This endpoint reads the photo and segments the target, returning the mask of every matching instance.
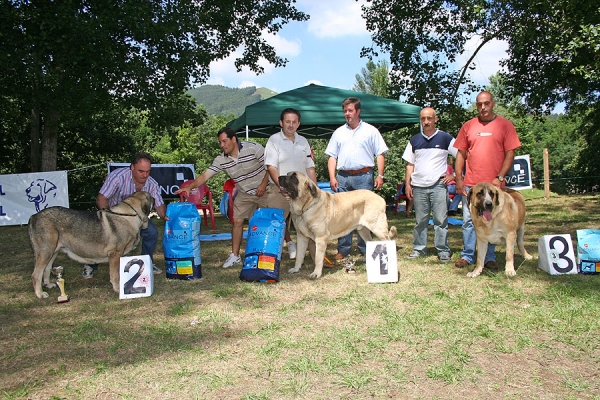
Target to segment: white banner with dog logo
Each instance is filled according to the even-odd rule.
[[[0,175],[0,226],[11,225],[22,225],[27,224],[30,216],[43,209],[54,206],[58,206],[69,207],[68,186],[67,171],[52,171],[35,173]]]

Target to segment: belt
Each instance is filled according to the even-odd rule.
[[[363,167],[365,168],[354,170],[341,170],[340,172],[345,174],[352,175],[357,175],[366,173],[372,170],[374,168],[372,167]]]

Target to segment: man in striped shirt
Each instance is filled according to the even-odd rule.
[[[150,175],[152,160],[150,154],[142,152],[138,152],[133,157],[131,164],[129,168],[119,168],[113,171],[109,174],[100,190],[96,200],[97,207],[101,210],[109,209],[133,194],[138,191],[145,191],[151,194],[155,203],[154,207],[159,217],[166,220],[166,207],[160,193],[160,186]],[[140,230],[140,235],[142,239],[142,255],[150,255],[151,260],[158,240],[158,230],[154,224],[148,218],[148,227]],[[97,264],[89,265],[85,264],[82,275],[84,278],[89,279],[93,277],[93,271],[97,269]],[[161,270],[152,265],[154,274],[160,274]]]
[[[194,180],[192,184],[175,192],[178,194],[184,192],[186,197],[191,190],[204,184],[213,176],[222,171],[235,181],[239,189],[234,201],[234,213],[232,231],[232,250],[222,267],[227,268],[237,264],[241,264],[240,250],[242,239],[244,221],[250,218],[256,209],[268,207],[268,199],[269,195],[267,189],[269,182],[269,177],[264,162],[264,149],[262,145],[252,142],[240,142],[234,130],[227,127],[219,130],[218,137],[219,144],[223,152],[215,158],[211,166]]]

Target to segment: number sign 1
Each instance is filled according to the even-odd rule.
[[[567,274],[577,274],[578,272],[573,246],[570,233],[561,235],[546,235],[540,238],[538,242],[538,253],[539,251],[538,267],[552,275]]]
[[[386,283],[398,282],[399,277],[398,270],[396,244],[394,240],[389,241],[366,241],[366,265],[367,279],[369,283]]]
[[[120,288],[119,299],[125,299],[141,297],[147,297],[152,295],[154,284],[153,266],[149,255],[142,255],[138,256],[121,257],[119,271],[120,279],[119,286]]]

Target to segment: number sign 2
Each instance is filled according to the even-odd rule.
[[[561,235],[546,235],[540,238],[538,242],[539,259],[538,260],[538,267],[552,275],[567,274],[577,274],[578,272],[573,246],[570,233]]]
[[[153,266],[149,255],[143,255],[139,256],[121,257],[119,270],[120,278],[119,286],[120,288],[119,299],[125,299],[151,296],[154,284]]]

